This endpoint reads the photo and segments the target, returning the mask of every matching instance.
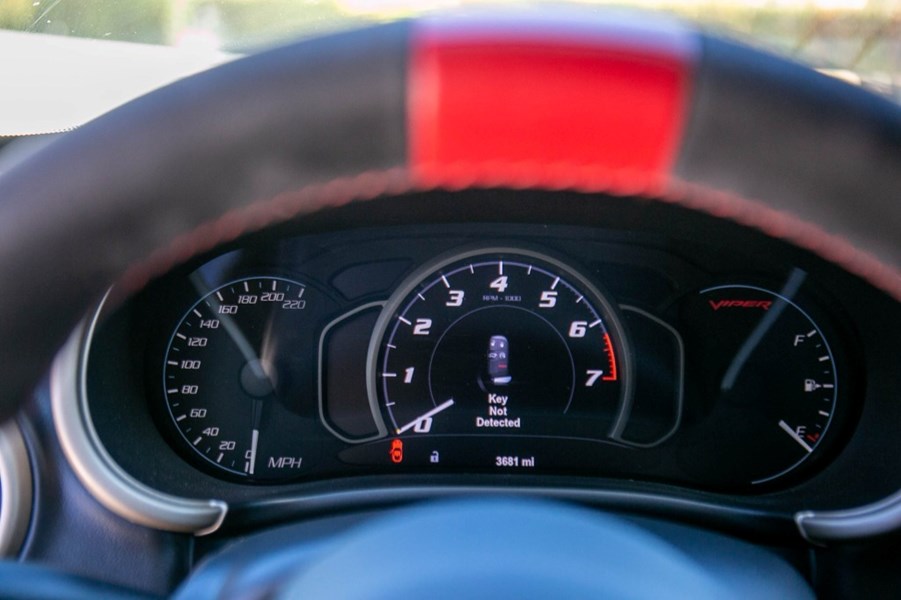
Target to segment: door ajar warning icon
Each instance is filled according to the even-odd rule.
[[[492,335],[489,341],[489,345],[487,357],[488,361],[488,372],[492,382],[495,385],[506,385],[510,383],[512,378],[509,374],[509,344],[507,338],[501,335]]]

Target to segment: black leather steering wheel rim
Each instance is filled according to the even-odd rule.
[[[613,18],[593,27],[581,14],[505,18],[495,16],[403,22],[303,43],[239,60],[149,94],[65,136],[0,179],[0,301],[0,378],[4,383],[0,417],[10,417],[24,401],[75,324],[114,281],[119,298],[136,290],[153,276],[225,240],[335,204],[417,189],[475,187],[565,188],[673,202],[752,226],[820,254],[901,300],[901,215],[896,190],[901,189],[901,110],[889,102],[786,61],[664,21]],[[645,155],[619,160],[615,151],[568,156],[566,143],[584,127],[607,127],[611,121],[554,117],[562,155],[504,156],[509,147],[543,147],[529,137],[547,125],[537,113],[513,129],[480,131],[497,154],[469,157],[464,138],[450,141],[450,151],[423,155],[422,147],[452,139],[454,119],[442,121],[441,110],[473,118],[489,110],[472,97],[499,95],[494,51],[536,47],[544,58],[560,55],[620,65],[581,84],[595,96],[605,98],[606,90],[627,87],[636,72],[658,67],[674,78],[676,91],[652,84],[642,95],[675,94],[667,113],[672,135],[649,136]],[[472,81],[469,71],[451,72],[437,60],[462,50],[471,64],[485,66],[486,87],[477,94],[454,94],[454,81]],[[640,125],[646,116],[639,102],[612,120]],[[553,59],[524,76],[550,77],[558,70]],[[550,95],[548,101],[566,101],[554,110],[571,111],[573,98]],[[439,104],[423,112],[424,96]]]

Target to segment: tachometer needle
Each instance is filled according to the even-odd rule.
[[[259,433],[258,429],[253,429],[252,434],[252,438],[249,461],[249,474],[252,475],[254,474],[256,458],[257,454],[257,449]]]
[[[812,447],[807,444],[784,420],[780,420],[779,425],[787,434],[799,444],[809,453],[813,451]]]
[[[450,399],[413,420],[402,427],[397,429],[396,432],[399,435],[412,428],[418,423],[427,419],[435,415],[452,406],[454,403],[454,399]]]

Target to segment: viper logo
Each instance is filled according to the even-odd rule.
[[[712,309],[716,311],[722,308],[759,308],[763,310],[768,310],[772,306],[773,302],[768,300],[744,300],[730,299],[728,300],[710,300],[708,301]]]

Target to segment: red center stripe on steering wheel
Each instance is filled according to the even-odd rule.
[[[419,24],[413,36],[408,95],[409,158],[412,172],[422,185],[460,187],[472,185],[578,187],[603,182],[608,189],[625,193],[657,188],[671,172],[680,145],[688,99],[693,51],[693,37],[677,27],[663,27],[652,43],[637,44],[634,40],[650,38],[623,35],[622,23],[608,36],[586,35],[591,25],[568,21],[532,22],[527,26],[486,26],[483,20],[474,31],[464,21]]]

